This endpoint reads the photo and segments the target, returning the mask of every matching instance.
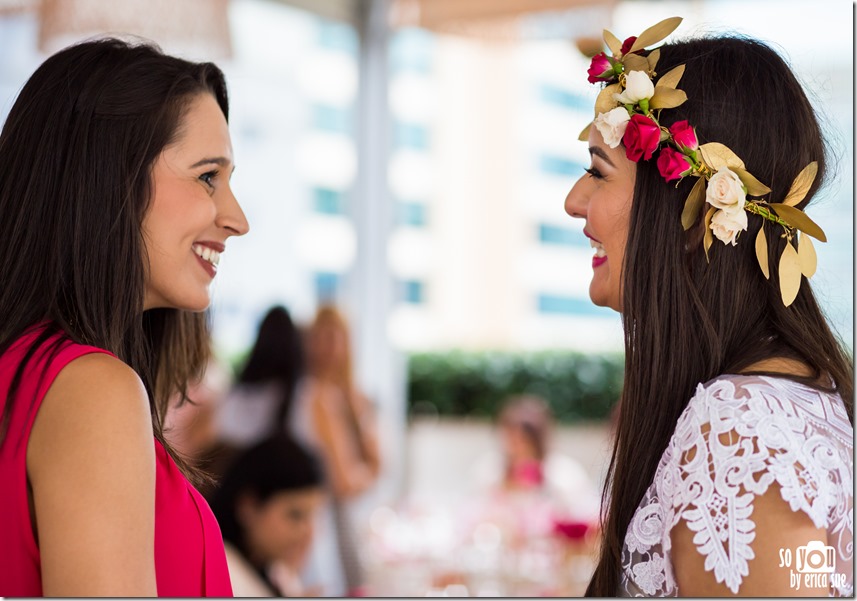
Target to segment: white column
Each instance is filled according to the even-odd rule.
[[[380,442],[384,464],[382,478],[371,497],[379,502],[395,499],[400,492],[403,481],[406,415],[404,356],[392,348],[387,333],[388,318],[395,301],[395,288],[387,257],[387,243],[395,221],[387,181],[389,149],[389,133],[387,52],[390,33],[387,18],[389,0],[361,0],[358,4],[357,27],[360,40],[357,127],[358,173],[352,206],[352,216],[357,232],[357,254],[344,297],[351,300],[350,313],[353,317],[354,347],[358,380],[377,407]]]

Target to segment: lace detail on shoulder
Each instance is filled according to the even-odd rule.
[[[783,379],[756,376],[724,376],[699,387],[679,420],[652,482],[629,526],[623,551],[622,586],[627,595],[670,596],[679,594],[672,571],[670,531],[683,518],[694,533],[693,541],[705,560],[705,568],[737,594],[754,553],[755,524],[752,518],[754,500],[776,482],[783,498],[793,511],[801,511],[811,518],[816,527],[828,530],[828,544],[836,549],[836,565],[850,565],[853,560],[853,431],[841,399]],[[847,581],[829,591],[846,597],[853,594],[851,567],[847,568]]]

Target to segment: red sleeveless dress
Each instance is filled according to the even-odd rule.
[[[26,449],[36,414],[44,396],[59,372],[72,360],[88,353],[109,353],[101,349],[65,341],[48,365],[48,353],[42,351],[59,337],[55,336],[39,349],[23,373],[5,437],[0,445],[0,576],[0,596],[17,597],[42,596],[40,554],[32,529],[28,503],[26,467]],[[160,443],[154,440],[156,455],[155,562],[158,595],[173,597],[232,597],[232,591],[220,529],[207,503],[196,489],[188,482]],[[21,360],[43,329],[34,328],[29,330],[0,357],[0,416],[4,410],[11,381]]]

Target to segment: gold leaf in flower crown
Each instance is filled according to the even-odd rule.
[[[671,17],[660,22],[648,28],[639,35],[633,44],[629,52],[634,52],[645,48],[661,41],[670,35],[679,25],[682,21],[682,17]]]
[[[581,132],[578,137],[579,142],[580,141],[587,141],[589,135],[590,129],[594,123],[590,122]]]
[[[715,207],[710,207],[705,217],[704,246],[707,262],[709,259],[708,252],[713,242],[713,233],[710,226],[712,217],[716,211]]]
[[[633,71],[649,72],[649,64],[647,58],[637,54],[627,54],[622,60],[626,73]]]
[[[779,262],[779,274],[781,295],[785,306],[790,306],[796,297],[800,288],[801,278],[801,268],[798,254],[790,242],[787,242]]]
[[[651,109],[655,109],[674,108],[681,105],[687,100],[687,96],[684,91],[658,85],[654,90],[654,94],[650,100],[649,105]]]
[[[744,169],[736,167],[732,169],[738,176],[743,184],[747,189],[748,196],[761,197],[771,192],[770,188],[760,182],[754,176]]]
[[[685,65],[683,64],[674,68],[660,78],[657,83],[657,87],[676,88],[685,70]]]
[[[651,74],[655,72],[655,68],[659,59],[660,55],[660,49],[656,49],[651,51],[647,57],[648,66],[648,70]]]
[[[602,113],[606,113],[620,105],[618,103],[613,97],[613,93],[621,93],[621,86],[617,83],[604,87],[599,93],[596,99],[595,106],[595,114],[596,116]]]
[[[798,175],[795,179],[783,203],[790,206],[795,206],[803,200],[813,183],[817,174],[818,164],[815,160],[806,166]]]
[[[684,231],[688,230],[695,223],[704,204],[705,198],[705,179],[699,176],[686,200],[681,217],[681,221]]]
[[[770,279],[769,268],[768,251],[767,240],[764,229],[764,221],[763,225],[760,229],[755,242],[755,247],[757,259],[761,269],[766,279]]]
[[[805,277],[809,278],[813,276],[817,267],[817,254],[811,241],[811,237],[807,235],[803,235],[799,237],[798,246],[798,253],[801,271]]]
[[[802,211],[794,207],[788,205],[777,203],[773,203],[768,206],[775,211],[778,216],[792,226],[810,235],[823,242],[827,241],[823,230]]]
[[[611,52],[614,57],[618,57],[621,52],[622,43],[616,36],[606,29],[603,29],[603,36],[604,40]]]
[[[730,149],[724,145],[716,142],[712,142],[701,145],[699,148],[703,160],[709,167],[715,171],[719,170],[721,167],[738,168],[744,169],[745,166],[742,160]]]

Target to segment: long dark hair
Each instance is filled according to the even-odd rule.
[[[152,196],[151,169],[161,152],[179,136],[182,117],[194,96],[211,93],[228,119],[228,101],[224,75],[212,63],[193,63],[163,54],[155,45],[108,38],[79,43],[50,56],[26,82],[9,114],[0,137],[0,219],[4,232],[0,239],[0,355],[32,325],[48,323],[19,367],[8,394],[3,418],[4,432],[13,404],[27,399],[14,399],[27,359],[53,335],[110,351],[138,372],[148,392],[155,435],[168,448],[161,431],[169,397],[178,391],[184,398],[188,380],[200,373],[208,354],[208,314],[169,309],[143,310],[147,259],[141,225]]]
[[[841,395],[853,423],[853,361],[827,323],[807,281],[803,279],[796,301],[786,308],[781,299],[776,262],[786,244],[773,224],[753,215],[737,246],[725,246],[715,240],[708,263],[702,247],[703,221],[684,233],[679,215],[694,182],[684,181],[677,187],[663,182],[654,160],[638,162],[623,276],[623,321],[625,333],[625,377],[613,452],[605,487],[602,549],[587,595],[617,597],[621,565],[621,553],[627,527],[653,477],[664,450],[697,385],[722,374],[739,373],[762,359],[778,357],[799,360],[813,371],[812,377],[784,376]],[[743,159],[749,171],[772,189],[770,203],[782,202],[797,174],[811,161],[819,161],[818,177],[799,209],[808,205],[828,176],[825,145],[815,111],[789,66],[768,46],[753,40],[729,37],[686,41],[662,46],[657,71],[662,75],[678,64],[687,65],[679,86],[690,99],[680,107],[663,112],[662,126],[687,118],[703,143],[715,141],[726,145]],[[771,279],[766,281],[757,263],[753,242],[761,226],[766,228]]]
[[[237,507],[241,495],[251,495],[257,503],[263,504],[276,494],[283,492],[292,492],[310,489],[321,489],[324,479],[321,463],[316,455],[286,434],[278,433],[261,441],[240,454],[230,466],[211,499],[211,508],[219,523],[224,541],[231,543],[245,557],[250,557],[251,553],[245,530],[239,519]],[[257,572],[272,588],[276,588],[268,578],[263,566],[256,566]]]
[[[279,305],[271,308],[264,317],[259,327],[256,340],[246,362],[237,379],[239,384],[265,384],[278,382],[281,394],[275,419],[275,432],[284,432],[287,417],[289,413],[297,384],[304,371],[304,353],[301,333],[293,321],[289,312],[285,307]]]

